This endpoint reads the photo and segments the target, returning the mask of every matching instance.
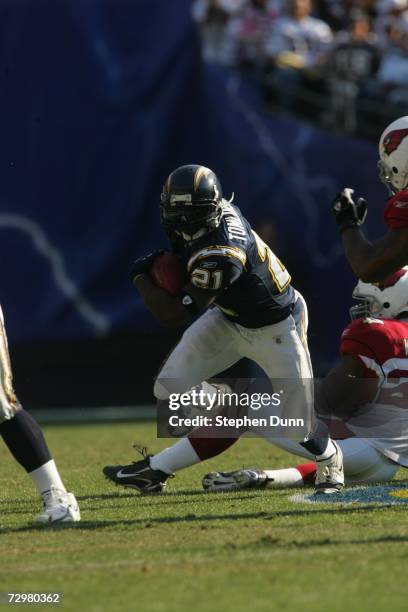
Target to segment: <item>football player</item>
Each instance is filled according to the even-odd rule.
[[[38,424],[28,412],[23,409],[16,396],[13,387],[12,373],[2,311],[0,307],[0,434],[13,456],[29,475],[42,498],[44,507],[43,512],[35,518],[36,522],[44,524],[75,522],[80,520],[80,511],[76,500],[73,494],[66,491],[55,463],[52,458],[42,432]]]
[[[408,115],[393,122],[384,130],[379,142],[379,161],[380,177],[387,187],[391,195],[384,210],[384,220],[389,229],[387,234],[380,240],[373,243],[368,241],[360,229],[366,217],[367,211],[367,204],[363,198],[353,201],[353,189],[346,188],[336,197],[332,205],[332,210],[342,235],[342,240],[346,256],[353,270],[358,278],[366,282],[375,282],[380,281],[403,266],[408,264]]]
[[[363,303],[350,309],[352,323],[346,327],[341,338],[340,349],[342,360],[339,366],[332,371],[324,382],[325,395],[334,407],[340,399],[342,405],[338,411],[342,416],[348,411],[343,408],[347,404],[353,412],[339,431],[339,421],[333,421],[331,431],[334,438],[336,427],[344,440],[337,440],[343,454],[345,478],[347,483],[373,483],[391,480],[401,465],[408,469],[408,266],[391,276],[380,286],[359,282],[352,295]],[[211,491],[225,491],[256,487],[298,487],[313,482],[316,469],[315,463],[308,463],[292,468],[273,470],[246,469],[230,472],[216,472],[206,475],[203,480],[204,489]],[[346,381],[368,380],[372,383],[362,393],[375,393],[373,401],[364,407],[356,405],[355,386]],[[275,441],[277,445],[285,450],[310,459],[310,453],[287,440]]]
[[[313,377],[306,336],[307,308],[302,296],[292,287],[290,274],[271,250],[252,229],[237,207],[223,198],[220,182],[211,169],[198,165],[186,165],[172,172],[164,185],[161,197],[161,221],[175,252],[181,256],[188,274],[188,282],[175,298],[155,285],[148,273],[157,252],[135,261],[132,272],[133,282],[150,311],[166,326],[184,326],[197,316],[161,368],[154,384],[154,395],[159,400],[168,400],[171,393],[183,393],[211,378],[245,357],[254,361],[264,370],[269,379],[294,379],[299,381],[296,391],[297,396],[287,397],[287,405],[310,405],[307,386],[302,381]],[[161,492],[168,477],[176,471],[212,456],[230,446],[236,440],[203,440],[188,436],[161,452],[127,466],[106,466],[103,471],[106,477],[121,485],[134,487],[143,492]],[[316,491],[324,493],[336,493],[343,487],[342,459],[339,447],[326,436],[316,436],[302,441],[317,457]]]

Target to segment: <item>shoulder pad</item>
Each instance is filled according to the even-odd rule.
[[[191,271],[194,266],[198,264],[202,267],[205,261],[207,266],[211,267],[213,263],[223,259],[232,260],[236,265],[240,265],[241,267],[245,267],[247,258],[245,251],[239,247],[224,245],[210,245],[203,248],[192,254],[187,264],[187,270]]]
[[[399,349],[401,342],[400,336],[393,320],[386,320],[371,318],[362,318],[354,321],[346,327],[342,334],[340,348],[341,354],[348,354],[360,358],[365,357],[375,361],[377,364],[381,364],[394,356]]]

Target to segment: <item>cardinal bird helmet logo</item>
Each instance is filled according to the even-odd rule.
[[[408,136],[408,128],[404,129],[394,130],[388,133],[385,137],[383,141],[383,149],[385,154],[389,156],[395,151],[397,150],[401,143],[404,138]]]

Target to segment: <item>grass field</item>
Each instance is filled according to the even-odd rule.
[[[235,468],[245,465],[274,466],[293,465],[293,458],[257,439],[242,440],[223,456],[180,473],[170,484],[166,496],[143,497],[132,491],[117,488],[102,477],[101,468],[105,463],[135,460],[132,442],[147,443],[152,451],[162,448],[167,441],[155,441],[155,426],[149,423],[47,426],[45,432],[67,484],[76,494],[81,506],[82,522],[74,526],[49,529],[31,527],[30,522],[40,506],[31,483],[9,457],[5,448],[1,446],[1,542],[0,591],[64,592],[62,610],[131,610],[159,612],[208,611],[227,612],[284,610],[321,611],[400,611],[408,608],[407,562],[408,558],[408,506],[372,507],[365,505],[344,506],[295,504],[288,500],[288,491],[261,491],[231,494],[203,494],[199,479],[212,468]],[[55,607],[36,605],[37,610]]]

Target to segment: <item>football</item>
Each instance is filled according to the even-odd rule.
[[[154,283],[171,295],[175,296],[183,286],[185,283],[186,277],[185,270],[180,257],[170,252],[164,252],[155,259],[150,269],[150,275]]]

